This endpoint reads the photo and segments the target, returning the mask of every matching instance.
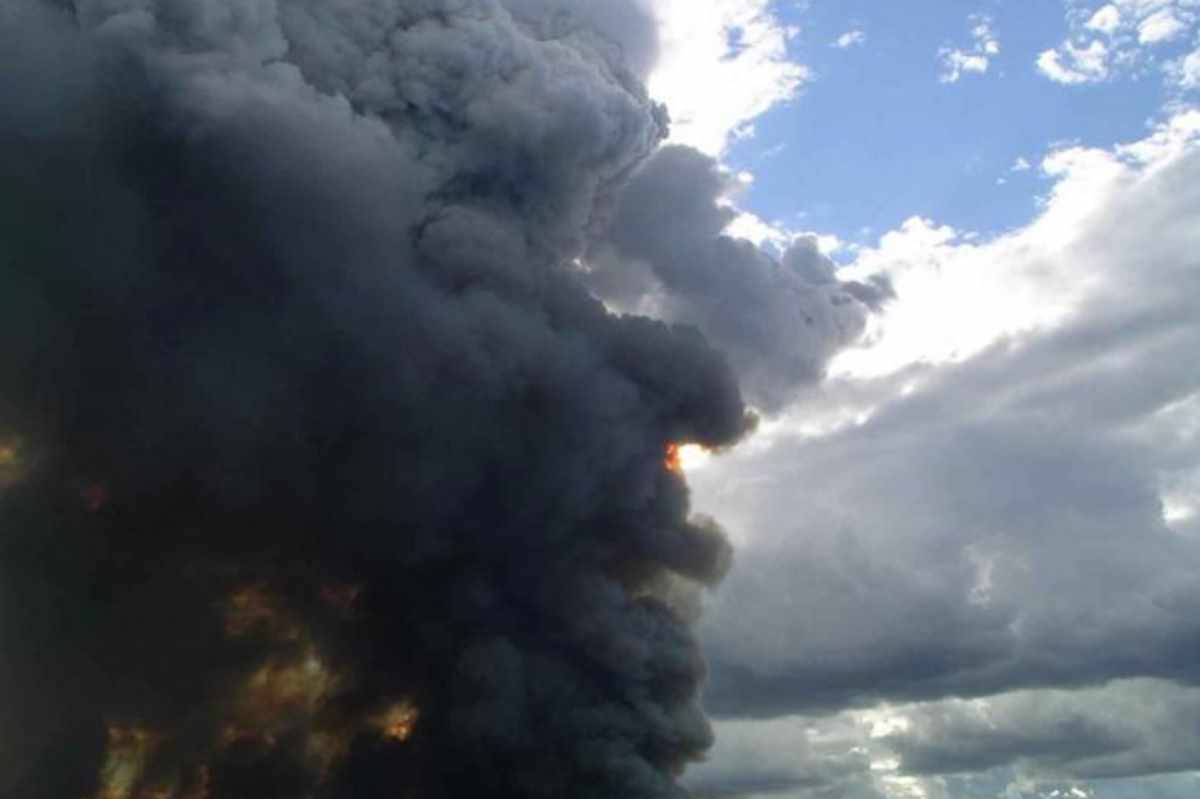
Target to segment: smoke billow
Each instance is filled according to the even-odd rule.
[[[729,445],[749,423],[732,371],[696,330],[609,312],[581,284],[571,264],[586,248],[595,209],[662,140],[665,118],[639,82],[655,55],[653,24],[635,1],[512,0],[6,0],[0,17],[0,483],[0,795],[8,799],[268,799],[396,797],[653,797],[682,795],[674,777],[711,739],[696,698],[704,672],[679,585],[714,581],[728,564],[728,546],[712,523],[690,519],[684,479],[663,463],[670,442]]]
[[[813,237],[798,237],[778,259],[749,241],[724,233],[737,214],[724,200],[736,189],[736,178],[721,169],[713,158],[685,146],[666,146],[646,161],[614,200],[602,235],[591,243],[586,280],[595,292],[618,308],[650,308],[658,317],[698,327],[712,343],[728,353],[749,398],[763,408],[776,410],[794,399],[799,389],[820,379],[832,355],[862,337],[868,316],[894,295],[889,279],[880,274],[864,282],[838,280],[834,262],[820,251]]]

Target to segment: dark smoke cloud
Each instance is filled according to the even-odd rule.
[[[600,296],[620,308],[647,308],[662,318],[698,326],[713,343],[728,353],[750,399],[766,409],[776,409],[793,399],[798,389],[821,378],[831,357],[863,334],[868,316],[894,295],[889,281],[883,275],[866,282],[838,281],[835,264],[819,251],[813,237],[800,237],[777,259],[752,243],[723,233],[736,214],[723,200],[735,190],[735,179],[706,154],[684,146],[667,146],[659,150],[639,170],[617,198],[606,238],[589,253],[589,283]]]
[[[637,82],[654,57],[653,27],[639,5],[521,0],[9,0],[0,15],[0,402],[0,797],[26,799],[96,796],[118,749],[138,762],[139,789],[175,785],[177,797],[602,797],[677,797],[676,772],[708,746],[711,732],[695,700],[705,669],[687,623],[686,583],[713,582],[728,565],[728,546],[711,522],[690,520],[686,485],[662,461],[668,441],[730,445],[749,422],[727,361],[692,329],[606,312],[568,266],[584,247],[595,207],[662,139],[664,115]],[[421,714],[405,742],[372,721],[403,702]]]

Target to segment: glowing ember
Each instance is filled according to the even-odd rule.
[[[396,742],[403,742],[410,739],[420,718],[420,710],[410,702],[406,701],[392,706],[374,719],[373,723],[385,739]]]

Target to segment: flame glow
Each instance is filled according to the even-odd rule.
[[[681,455],[682,448],[680,444],[673,442],[668,442],[665,447],[664,466],[668,471],[675,473],[682,473],[683,469],[683,465]]]
[[[193,769],[186,780],[179,775],[154,785],[145,785],[146,773],[153,759],[166,744],[166,736],[147,727],[110,725],[107,731],[107,744],[105,758],[100,777],[100,786],[94,799],[209,799],[211,788],[211,769],[206,765]]]
[[[265,633],[278,640],[297,640],[302,635],[299,627],[287,617],[280,603],[260,583],[238,589],[229,597],[225,617],[225,633],[231,637],[242,637],[255,633]]]
[[[337,695],[352,682],[351,675],[335,672],[321,656],[309,630],[293,616],[281,598],[262,582],[236,588],[222,605],[225,632],[231,639],[253,636],[275,645],[274,652],[247,671],[225,706],[224,720],[211,741],[198,750],[176,751],[173,734],[145,726],[110,724],[98,792],[90,799],[211,799],[213,774],[209,764],[217,762],[222,752],[233,747],[248,747],[251,752],[273,750],[296,731],[305,733],[308,758],[326,780],[346,757],[357,734],[371,732],[389,742],[402,743],[411,739],[421,715],[418,706],[406,698],[377,711],[345,716],[336,712]],[[336,611],[351,614],[362,590],[358,585],[313,586],[313,595]],[[181,769],[174,767],[160,773],[163,763],[178,762],[181,755],[192,764]]]
[[[101,772],[100,787],[96,799],[149,799],[153,794],[146,791],[133,792],[139,788],[137,784],[155,752],[163,742],[161,736],[145,728],[112,725],[107,729],[107,753]]]
[[[668,471],[679,474],[703,467],[710,461],[713,455],[712,451],[699,444],[683,444],[671,442],[667,444],[664,459],[664,466]]]
[[[330,673],[314,652],[308,652],[301,662],[267,663],[253,673],[244,687],[236,707],[237,714],[246,724],[247,728],[256,729],[268,737],[276,728],[295,718],[312,715],[337,684],[337,677]]]
[[[22,477],[24,464],[21,451],[21,442],[16,439],[0,438],[0,489],[4,489],[18,482]]]
[[[396,742],[403,742],[411,738],[420,717],[419,709],[409,701],[404,701],[390,707],[380,715],[373,719],[373,724],[380,732],[385,739]]]

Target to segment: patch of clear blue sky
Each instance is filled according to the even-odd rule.
[[[815,78],[795,101],[775,109],[757,121],[755,137],[735,143],[725,159],[734,168],[752,171],[757,178],[742,203],[761,216],[796,228],[836,234],[845,240],[867,242],[911,216],[920,215],[962,230],[990,234],[1023,224],[1036,214],[1036,197],[1047,188],[1036,172],[1010,173],[1010,167],[1019,156],[1036,164],[1053,143],[1068,141],[1103,147],[1141,137],[1166,100],[1159,74],[1090,86],[1061,86],[1037,72],[1036,55],[1061,43],[1067,33],[1064,5],[1057,0],[914,0],[905,3],[874,0],[813,0],[809,3],[779,2],[776,7],[785,23],[798,25],[802,32],[791,42],[795,58],[815,70]],[[968,48],[972,43],[969,15],[987,14],[1001,49],[985,74],[965,73],[957,83],[940,83],[942,47]],[[843,50],[829,46],[840,35],[855,28],[866,33],[866,43]]]

